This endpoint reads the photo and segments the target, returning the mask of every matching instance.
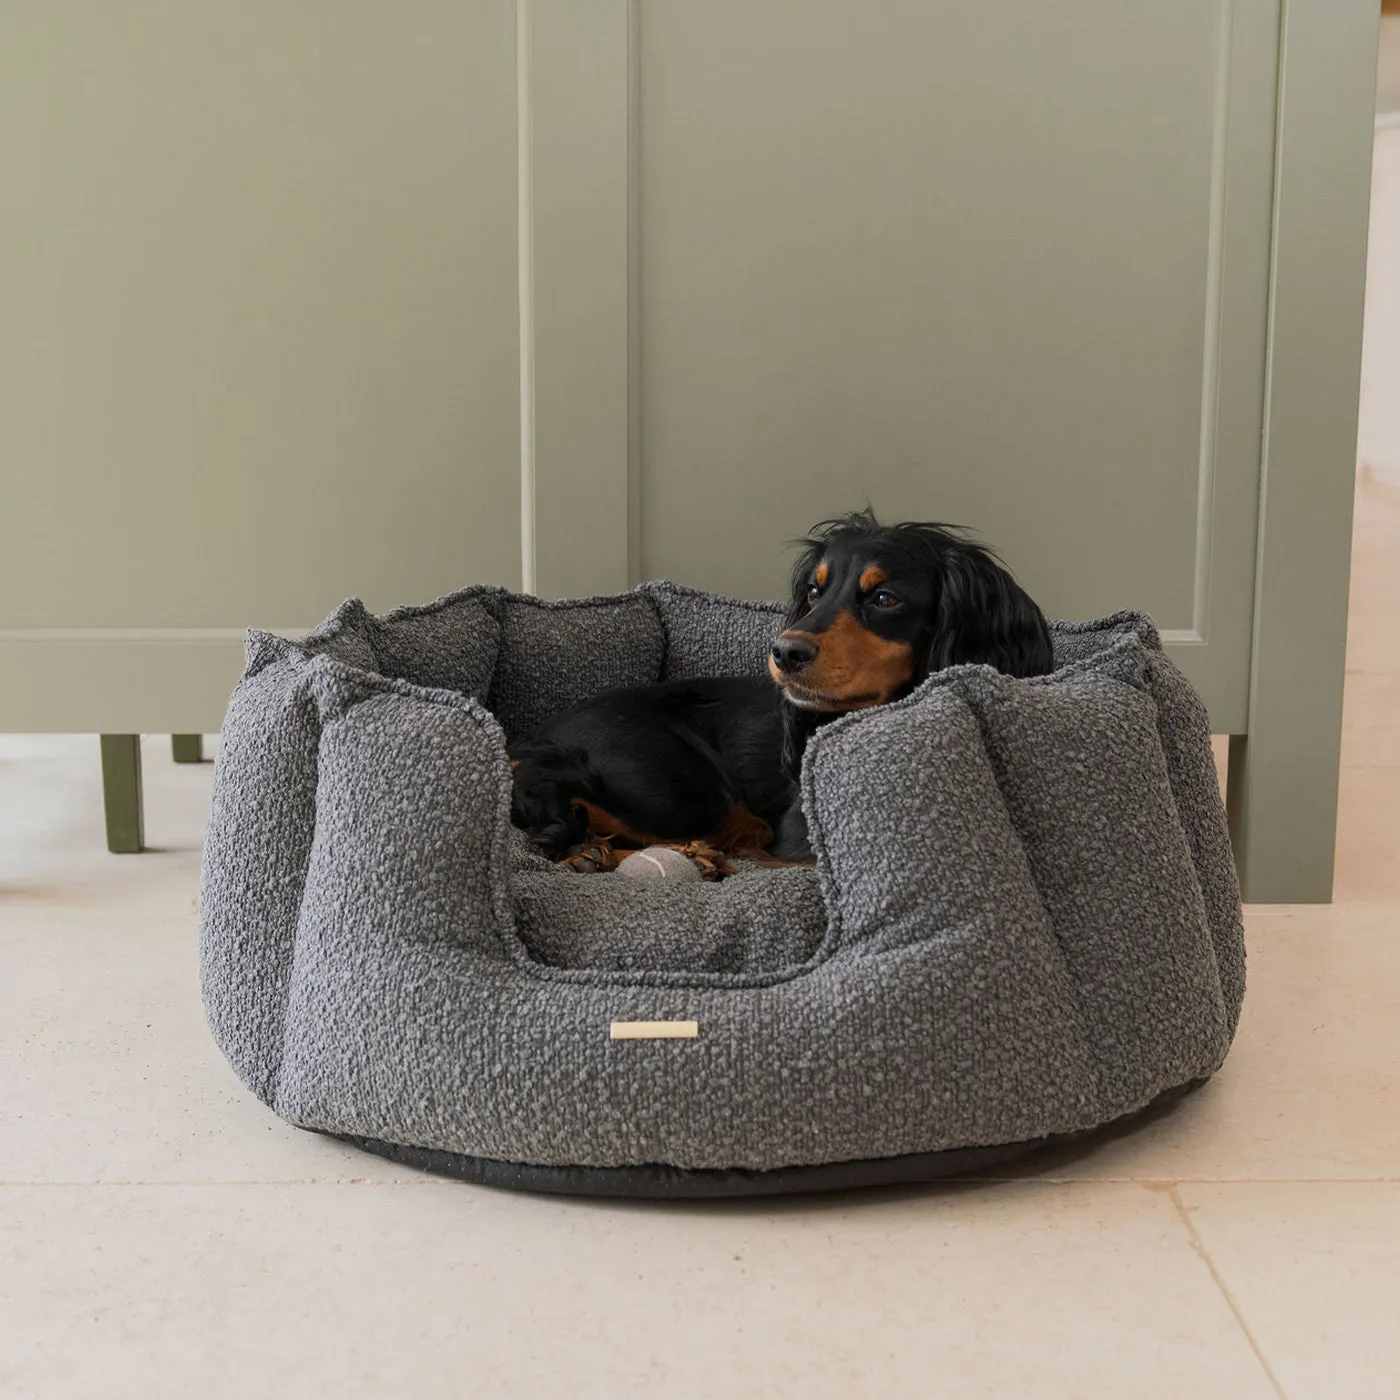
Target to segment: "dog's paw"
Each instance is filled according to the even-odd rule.
[[[559,861],[560,865],[573,872],[587,874],[609,872],[617,869],[622,859],[607,838],[596,838],[577,847]]]

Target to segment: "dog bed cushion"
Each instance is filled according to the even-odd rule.
[[[510,824],[506,742],[603,687],[669,677],[759,670],[784,609],[656,583],[617,597],[548,603],[484,587],[377,618],[353,601],[297,642],[253,631],[222,736],[200,902],[203,986],[212,1032],[247,1085],[290,1121],[459,1176],[556,1189],[692,1195],[936,1176],[1118,1119],[1215,1072],[1230,1045],[1244,988],[1240,905],[1203,708],[1141,614],[1054,626],[1058,669],[1029,681],[970,666],[937,673],[903,701],[834,720],[811,740],[801,778],[816,868],[745,871],[715,885],[671,885],[568,873],[544,860]],[[613,1040],[613,1022],[695,1022],[693,1038]]]

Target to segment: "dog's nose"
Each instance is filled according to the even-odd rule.
[[[779,637],[772,646],[772,657],[777,668],[785,674],[799,671],[808,665],[817,656],[818,646],[807,639],[783,635]]]

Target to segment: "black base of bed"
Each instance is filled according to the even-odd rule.
[[[923,1183],[967,1176],[1009,1163],[1050,1147],[1106,1140],[1162,1114],[1208,1080],[1199,1079],[1161,1093],[1144,1108],[1098,1128],[1012,1143],[764,1170],[728,1169],[686,1169],[660,1164],[603,1167],[539,1165],[479,1157],[346,1134],[327,1134],[365,1151],[406,1166],[474,1184],[552,1194],[645,1199],[699,1199],[804,1194]]]

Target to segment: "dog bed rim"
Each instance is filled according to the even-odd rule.
[[[1042,686],[1083,674],[1111,672],[1115,661],[1125,654],[1140,650],[1148,657],[1154,654],[1138,627],[1157,635],[1147,615],[1127,610],[1089,624],[1083,630],[1111,631],[1110,623],[1130,623],[1102,651],[1029,679],[1009,677],[986,665],[967,663],[933,672],[908,695],[886,705],[843,715],[817,731],[804,754],[801,778],[802,804],[806,813],[815,777],[815,756],[839,733],[875,715],[914,707],[964,675],[990,673],[998,682],[1019,686]],[[336,674],[353,677],[365,691],[397,695],[464,712],[493,743],[498,761],[495,823],[491,858],[504,868],[512,829],[509,813],[510,776],[504,728],[482,701],[456,691],[427,687],[369,671],[325,654],[307,655],[294,640],[258,633],[297,653],[313,683],[327,684]],[[842,934],[839,895],[823,848],[814,847],[819,885],[828,916],[822,940],[804,962],[760,973],[657,969],[609,972],[605,984],[617,988],[653,988],[660,992],[744,990],[777,986],[816,974],[840,952]],[[558,967],[536,960],[518,930],[514,905],[508,889],[500,890],[497,899],[498,938],[511,962],[537,980],[561,984],[599,985],[599,969]],[[1130,684],[1109,674],[1120,685]]]

